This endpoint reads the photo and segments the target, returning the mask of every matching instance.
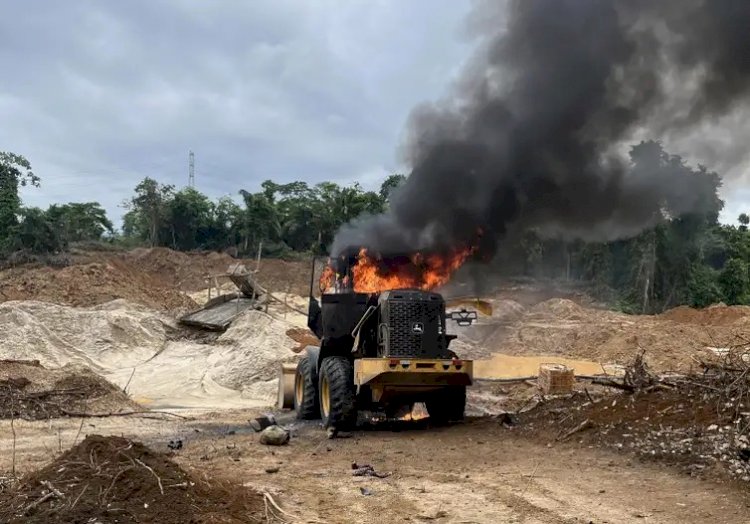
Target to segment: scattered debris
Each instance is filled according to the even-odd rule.
[[[360,487],[360,493],[365,496],[369,496],[373,494],[373,492],[370,488],[364,487]]]
[[[684,375],[655,375],[648,370],[642,355],[638,355],[627,369],[620,389],[626,391],[593,402],[591,395],[580,394],[539,404],[536,408],[522,415],[523,423],[521,431],[541,435],[557,434],[556,440],[565,440],[578,433],[585,443],[632,452],[641,457],[673,464],[684,469],[692,475],[716,474],[723,471],[723,475],[750,483],[750,365],[744,358],[750,351],[750,343],[743,343],[730,349],[721,362],[702,362],[703,372]]]
[[[259,443],[266,445],[277,446],[286,445],[290,439],[290,432],[286,429],[278,425],[273,425],[265,428],[260,434]]]
[[[355,462],[351,464],[352,472],[352,476],[366,476],[380,478],[386,478],[392,475],[392,472],[384,473],[380,473],[376,472],[374,468],[370,464],[359,465]]]
[[[433,513],[427,514],[421,514],[417,516],[418,519],[423,520],[427,520],[429,521],[436,520],[447,517],[448,514],[442,510],[437,510]]]
[[[19,418],[29,420],[36,420],[67,416],[93,416],[123,413],[142,409],[119,388],[99,376],[86,367],[70,365],[57,369],[47,369],[36,360],[0,360],[0,418]]]
[[[182,439],[174,439],[169,441],[167,445],[168,448],[172,450],[178,450],[182,449],[183,445],[183,443]]]
[[[254,431],[259,432],[272,425],[276,425],[275,417],[271,413],[263,416],[252,419],[249,421],[250,425]]]
[[[119,437],[105,437],[93,435],[66,452],[49,465],[24,477],[16,487],[0,493],[0,521],[11,523],[116,522],[124,523],[147,522],[192,522],[213,519],[221,515],[242,521],[249,515],[262,516],[262,497],[249,489],[233,486],[229,489],[216,482],[209,484],[204,480],[196,480],[165,456],[154,452],[140,443]]]
[[[588,418],[578,425],[560,436],[555,440],[562,441],[567,439],[573,435],[586,429],[593,427],[592,423]]]
[[[503,425],[509,427],[516,426],[518,423],[518,417],[514,414],[509,412],[505,412],[498,415],[495,415],[495,419]]]

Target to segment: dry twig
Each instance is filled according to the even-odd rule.
[[[140,460],[139,459],[135,459],[136,462],[151,472],[154,477],[156,478],[158,485],[161,494],[164,495],[164,490],[162,484],[161,479],[152,468],[147,465]]]
[[[558,437],[556,440],[561,441],[565,440],[575,434],[588,428],[593,426],[593,423],[589,419],[585,419],[584,421],[572,429],[568,431],[564,434]]]

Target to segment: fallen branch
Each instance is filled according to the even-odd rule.
[[[636,390],[633,386],[616,381],[612,379],[602,378],[594,378],[591,382],[595,384],[618,389],[632,393]]]
[[[523,382],[529,380],[536,380],[538,376],[534,375],[519,377],[499,378],[479,378],[475,377],[474,380],[478,382],[499,383],[514,383]]]
[[[169,412],[163,411],[145,410],[122,412],[100,413],[102,414],[75,412],[69,411],[61,408],[61,413],[68,416],[73,417],[99,418],[147,414],[161,414],[176,417],[182,419],[188,420],[191,418],[184,416]]]
[[[49,491],[44,495],[35,501],[30,504],[25,508],[24,513],[27,513],[34,508],[39,505],[53,497],[64,498],[64,495],[58,490],[52,486],[50,482],[46,481],[42,481],[41,484],[45,486]]]
[[[558,441],[562,441],[567,439],[573,435],[584,430],[590,428],[588,427],[593,427],[593,424],[588,418],[581,423],[561,436],[556,439]]]
[[[127,396],[128,392],[128,388],[131,381],[135,373],[136,369],[136,367],[134,367],[132,372],[128,380],[123,389],[123,391]]]
[[[688,380],[679,380],[678,383],[691,385],[702,388],[708,389],[719,392],[723,391],[719,388],[710,385]],[[666,382],[663,384],[669,385],[673,387],[677,387],[676,386],[672,386],[672,384]]]
[[[156,478],[158,485],[161,494],[164,495],[164,491],[162,483],[160,478],[153,469],[140,460],[139,459],[135,459],[135,460],[138,464],[142,466],[152,473],[152,475]]]
[[[84,487],[83,489],[73,502],[70,509],[72,510],[76,505],[80,499],[89,487],[89,483],[87,483]]]
[[[56,496],[59,498],[64,498],[64,494],[54,487],[51,483],[51,482],[45,480],[40,483],[45,486],[48,489]]]
[[[12,435],[12,465],[11,472],[14,478],[16,475],[16,443],[17,437],[14,423],[15,417],[15,412],[14,414],[15,407],[14,396],[10,387],[9,390],[11,393],[11,405],[10,416],[11,414],[10,424]]]
[[[584,388],[584,391],[588,399],[592,404],[595,403],[594,399],[592,397],[589,392],[587,388]]]
[[[264,500],[267,500],[273,507],[274,508],[282,514],[293,519],[297,519],[296,518],[295,516],[290,514],[279,507],[279,506],[268,492],[263,492]]]
[[[49,492],[27,506],[24,512],[25,513],[27,513],[32,509],[41,504],[56,495],[52,492],[51,491]]]

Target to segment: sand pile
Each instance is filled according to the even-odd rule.
[[[132,523],[141,522],[179,523],[200,522],[260,522],[264,513],[263,496],[243,486],[228,484],[194,476],[183,470],[165,455],[154,452],[142,444],[118,437],[106,437],[91,435],[44,468],[25,477],[15,489],[0,494],[0,521],[11,523],[39,523],[106,522]]]
[[[159,278],[141,270],[135,265],[124,264],[113,258],[105,262],[93,262],[61,268],[40,267],[34,268],[16,268],[0,271],[0,301],[19,300],[37,300],[75,306],[89,306],[103,303],[116,299],[124,299],[143,304],[156,309],[187,309],[195,307],[195,303],[185,295]]]
[[[96,415],[134,411],[142,409],[121,390],[83,366],[68,365],[57,369],[47,369],[41,366],[38,361],[0,360],[0,418],[20,418],[29,420],[46,419],[55,417],[88,414]]]
[[[274,403],[277,392],[277,375],[280,362],[296,358],[293,350],[298,344],[285,333],[293,326],[260,311],[248,311],[236,319],[227,331],[210,344],[185,341],[167,341],[161,350],[148,359],[110,372],[106,376],[118,384],[131,380],[130,389],[138,401],[148,406],[165,408],[184,407],[196,408],[217,406],[229,407],[267,406]]]
[[[486,351],[515,355],[556,355],[608,363],[627,364],[639,351],[646,350],[646,358],[653,368],[659,370],[687,370],[696,366],[694,358],[703,359],[713,356],[709,348],[734,346],[742,337],[750,338],[750,308],[720,306],[701,311],[679,308],[663,315],[651,316],[628,315],[616,312],[585,307],[567,299],[551,299],[533,306],[512,322],[495,322],[493,328],[485,327],[481,350],[469,349],[484,357]],[[695,322],[688,321],[688,317],[700,319]]]
[[[0,303],[0,330],[3,334],[3,341],[0,347],[0,357],[17,359],[38,360],[45,366],[61,366],[69,363],[84,364],[98,372],[132,365],[137,362],[145,361],[162,349],[167,339],[167,329],[174,324],[170,318],[139,305],[120,300],[105,304],[87,308],[77,308],[35,301],[11,302]]]
[[[173,336],[177,328],[171,319],[155,311],[122,300],[90,308],[74,308],[38,302],[9,302],[0,304],[0,328],[5,336],[0,349],[0,359],[38,359],[45,367],[56,367],[71,364],[85,365],[119,387],[128,386],[128,391],[136,401],[151,407],[168,408],[206,408],[267,406],[274,402],[277,384],[276,379],[279,363],[295,357],[293,350],[299,344],[286,333],[296,325],[259,311],[248,311],[237,319],[227,332],[210,342],[187,340]]]

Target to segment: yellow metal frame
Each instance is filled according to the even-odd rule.
[[[357,386],[392,383],[402,385],[412,385],[416,386],[445,384],[470,385],[473,379],[473,361],[469,360],[396,358],[363,358],[354,360],[354,381]]]

